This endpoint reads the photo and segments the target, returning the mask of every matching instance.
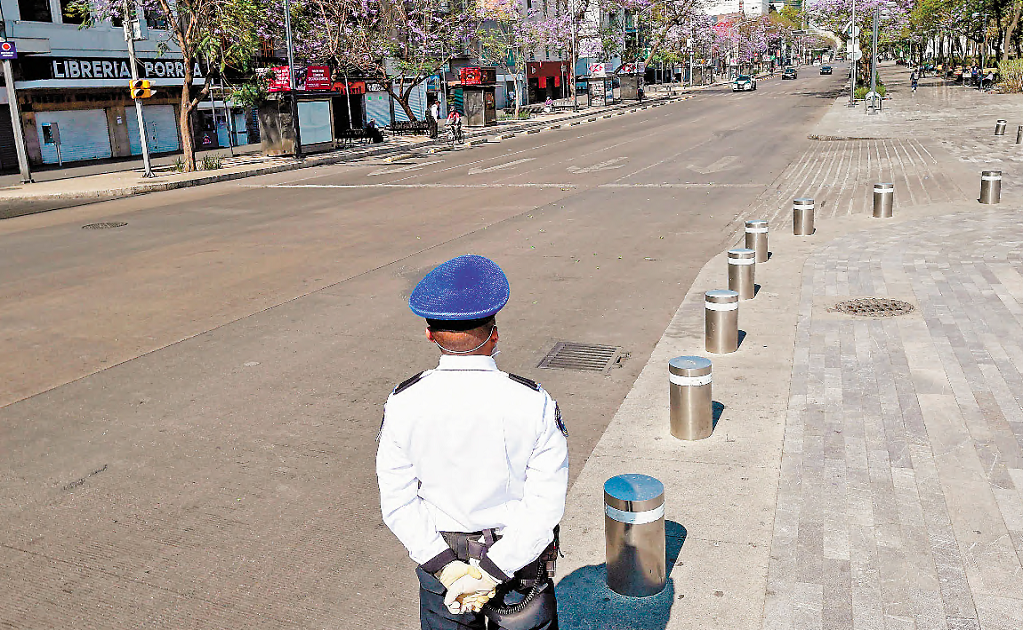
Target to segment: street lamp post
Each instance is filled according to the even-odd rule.
[[[285,18],[286,42],[289,72],[290,102],[290,107],[295,146],[294,156],[297,158],[302,158],[302,149],[298,116],[297,91],[293,46],[292,32],[290,11],[291,7],[291,0],[285,0]]]
[[[18,160],[22,183],[33,183],[33,180],[28,159],[21,121],[20,107],[17,99],[12,64],[10,59],[4,59],[2,63],[6,90],[8,101],[16,152]],[[0,41],[8,41],[2,7],[0,7]]]
[[[872,54],[870,70],[871,74],[870,81],[870,102],[868,105],[868,114],[877,114],[876,74],[877,76],[877,51],[878,25],[880,18],[880,4],[875,9],[873,22],[872,45]]]
[[[849,53],[852,58],[851,69],[850,95],[849,106],[855,108],[856,73],[858,60],[856,57],[858,50],[857,44],[858,40],[858,28],[856,24],[856,1],[852,0],[852,16],[850,26],[850,35],[851,49]]]

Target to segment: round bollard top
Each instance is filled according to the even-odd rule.
[[[759,219],[755,220],[747,220],[745,223],[745,231],[755,233],[766,233],[768,229],[768,221]]]
[[[796,198],[793,202],[793,207],[795,208],[814,207],[815,203],[814,199],[810,198]]]
[[[752,249],[742,248],[728,250],[728,255],[729,263],[734,264],[739,263],[743,263],[747,260],[755,260],[756,251]]]
[[[874,183],[874,190],[877,192],[887,191],[890,190],[894,191],[894,183]]]
[[[982,172],[982,178],[989,179],[1001,179],[1002,175],[1002,171],[998,170],[986,170]]]
[[[609,478],[604,485],[604,497],[605,505],[626,512],[643,512],[655,509],[664,505],[664,485],[657,479],[648,475],[638,474],[624,474]]]
[[[731,290],[712,290],[705,293],[705,301],[708,303],[737,303],[739,300],[739,293]]]
[[[682,356],[673,358],[669,362],[669,373],[681,376],[703,376],[711,373],[712,368],[712,364],[711,360],[703,357],[693,356]]]
[[[999,119],[995,122],[1000,123],[1005,123],[1008,122],[1004,119]]]

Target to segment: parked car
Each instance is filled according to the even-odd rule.
[[[746,75],[738,75],[732,83],[732,91],[756,90],[756,81],[753,77]]]
[[[791,79],[797,79],[797,72],[795,68],[789,67],[790,68],[785,68],[782,74],[782,80]]]
[[[829,65],[825,65],[820,67],[820,74],[823,75],[830,75],[834,72],[832,66]]]

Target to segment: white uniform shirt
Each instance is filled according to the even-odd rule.
[[[563,516],[567,491],[568,471],[567,443],[555,402],[545,391],[517,382],[498,369],[492,357],[443,355],[437,369],[424,372],[420,381],[387,399],[379,442],[377,469],[383,519],[417,563],[424,564],[449,549],[438,532],[474,532],[493,527],[503,536],[485,555],[508,577],[537,558],[552,540],[552,531]]]

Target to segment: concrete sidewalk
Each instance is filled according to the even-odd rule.
[[[773,206],[763,199],[737,218],[771,218],[771,260],[756,269],[759,293],[740,307],[741,348],[732,355],[708,355],[703,348],[703,292],[728,286],[724,253],[705,266],[571,490],[562,529],[564,553],[558,586],[563,628],[678,628],[779,629],[824,628],[1017,629],[1023,625],[1023,250],[1023,203],[1011,186],[999,206],[981,206],[955,182],[968,180],[976,165],[958,158],[941,143],[970,136],[954,126],[936,131],[905,101],[888,110],[906,136],[887,137],[888,123],[848,119],[875,141],[817,143],[866,146],[873,158],[863,170],[827,167],[851,161],[845,153],[819,164],[812,155],[780,175]],[[670,580],[664,593],[645,599],[623,598],[606,588],[602,483],[621,473],[647,473],[665,482]],[[681,442],[668,433],[667,361],[678,355],[709,356],[714,362],[714,400],[719,403],[715,433],[705,441]],[[914,305],[912,314],[888,318],[855,317],[830,310],[842,300],[856,297],[894,298]],[[910,170],[913,178],[897,179],[896,218],[872,219],[866,209],[872,179]],[[817,233],[809,238],[790,235],[790,192],[817,192]],[[927,98],[950,100],[956,109],[1018,107],[1021,97],[983,102],[937,88]],[[836,137],[845,130],[825,117],[818,129]],[[912,165],[903,159],[920,148],[932,152]],[[997,139],[988,137],[991,158],[1002,150]],[[943,180],[940,194],[926,195]],[[846,196],[850,203],[827,203]]]
[[[388,136],[384,143],[359,145],[346,149],[308,155],[303,159],[246,155],[223,159],[223,167],[214,171],[198,171],[191,173],[180,173],[166,168],[159,170],[154,178],[142,178],[140,169],[126,170],[26,184],[11,185],[0,189],[0,219],[101,201],[269,174],[303,168],[327,165],[387,155],[399,155],[421,150],[444,149],[445,139],[432,140],[425,136]],[[485,129],[466,131],[466,146],[495,141],[521,133],[534,133],[568,124],[579,124],[688,98],[688,92],[648,98],[641,103],[632,102],[535,116],[527,120],[506,120]]]

